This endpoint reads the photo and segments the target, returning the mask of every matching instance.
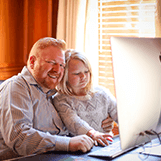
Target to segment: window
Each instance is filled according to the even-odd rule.
[[[122,36],[145,37],[155,37],[155,18],[156,0],[98,0],[98,31],[99,43],[98,41],[99,47],[98,45],[99,51],[99,70],[98,83],[106,87],[115,95],[114,81],[112,65],[112,59],[110,43],[110,37],[113,36]]]
[[[112,59],[110,43],[110,37],[113,36],[121,36],[144,37],[155,37],[155,16],[156,4],[156,0],[98,0],[98,34],[99,40],[98,38],[99,60],[99,68],[98,81],[99,85],[102,85],[109,89],[115,97],[114,77],[113,74],[112,62]],[[115,122],[113,130],[114,135],[117,135],[119,133],[117,124]]]

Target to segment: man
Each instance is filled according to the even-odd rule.
[[[55,92],[55,88],[60,81],[63,75],[64,69],[64,57],[63,53],[65,49],[66,43],[62,40],[57,40],[53,38],[47,37],[48,38],[43,38],[37,41],[31,49],[27,63],[27,67],[25,66],[19,74],[5,81],[0,87],[0,155],[0,159],[6,159],[33,154],[37,154],[48,151],[73,151],[81,150],[82,152],[86,152],[90,150],[93,146],[94,142],[91,138],[86,135],[71,137],[62,136],[67,134],[66,130],[59,116],[56,111],[51,102],[51,97]],[[84,128],[85,134],[87,131],[90,136],[93,130],[88,125]],[[102,139],[106,143],[103,139],[99,135],[97,139]]]

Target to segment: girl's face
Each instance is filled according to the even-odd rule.
[[[68,82],[70,86],[73,90],[76,95],[83,95],[84,93],[84,88],[86,87],[90,80],[90,74],[89,70],[84,64],[82,61],[76,59],[72,59],[69,61],[68,68]]]

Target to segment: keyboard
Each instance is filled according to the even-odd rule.
[[[121,148],[120,141],[113,143],[108,146],[100,148],[100,149],[93,152],[91,152],[87,155],[90,156],[101,157],[114,158],[132,149],[132,148],[126,150],[122,150]]]

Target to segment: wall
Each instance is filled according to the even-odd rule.
[[[39,38],[49,36],[56,37],[57,14],[58,6],[58,0],[0,0],[0,80],[4,80],[20,72],[23,67],[26,63],[28,56],[30,50],[32,46]]]

